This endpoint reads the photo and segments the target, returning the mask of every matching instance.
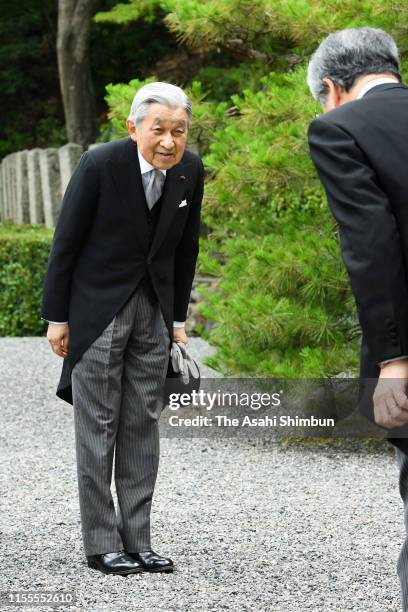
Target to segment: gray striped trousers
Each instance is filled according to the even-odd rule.
[[[124,549],[129,552],[140,552],[150,549],[150,513],[159,460],[159,445],[158,422],[162,408],[161,394],[166,375],[169,352],[169,336],[156,298],[143,282],[97,339],[89,346],[72,370],[72,385],[79,500],[84,551],[87,556]],[[114,462],[114,478],[117,496],[117,514],[111,492],[113,458]]]
[[[408,455],[396,447],[395,452],[396,459],[399,469],[399,491],[404,504],[404,519],[406,534],[406,536],[399,555],[397,566],[397,572],[400,580],[402,607],[403,612],[408,612]]]

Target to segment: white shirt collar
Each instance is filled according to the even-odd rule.
[[[389,77],[380,77],[376,79],[374,79],[365,84],[359,92],[356,99],[360,99],[361,98],[370,90],[378,85],[392,83],[400,83],[397,79]]]
[[[138,148],[137,150],[138,154],[141,173],[142,175],[154,169],[155,169],[155,167],[145,160]],[[164,169],[158,169],[163,173],[165,177],[166,175],[166,170]]]

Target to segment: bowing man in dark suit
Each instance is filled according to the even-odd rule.
[[[360,378],[361,408],[381,426],[390,430],[389,439],[395,446],[400,470],[400,490],[404,503],[407,529],[408,525],[408,440],[407,436],[408,408],[407,392],[408,370],[408,88],[400,82],[398,50],[392,38],[381,29],[363,28],[343,30],[330,34],[321,44],[311,59],[308,70],[308,83],[313,95],[321,104],[325,114],[313,121],[308,129],[311,155],[327,194],[329,205],[338,223],[342,254],[356,301],[362,334]],[[408,610],[408,538],[399,557],[398,566],[404,610]]]
[[[99,146],[83,154],[67,188],[55,232],[45,278],[41,317],[49,322],[47,337],[54,352],[64,359],[57,395],[74,406],[79,496],[83,542],[89,566],[107,573],[129,574],[144,571],[173,571],[173,561],[152,551],[150,539],[150,512],[159,459],[158,419],[162,408],[161,394],[167,370],[171,341],[187,343],[184,327],[198,252],[200,216],[204,177],[203,165],[198,155],[185,149],[192,112],[189,100],[178,86],[157,82],[142,87],[135,96],[127,123],[129,137]],[[110,487],[115,450],[115,481],[119,510],[116,515]]]

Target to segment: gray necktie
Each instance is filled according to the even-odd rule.
[[[165,179],[165,176],[160,170],[154,169],[150,171],[149,181],[145,191],[146,198],[149,209],[151,211],[154,205],[160,197],[162,193]]]

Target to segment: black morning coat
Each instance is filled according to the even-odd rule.
[[[388,83],[373,87],[362,98],[343,105],[314,120],[309,127],[309,142],[311,155],[327,194],[329,205],[338,223],[342,255],[356,301],[362,332],[360,371],[360,409],[373,420],[372,394],[380,371],[378,362],[400,356],[408,356],[408,94],[408,88],[401,83]],[[408,427],[392,429],[388,435],[391,442],[408,454]]]
[[[185,321],[199,247],[200,209],[203,195],[204,173],[202,161],[198,155],[186,150],[180,162],[167,171],[161,201],[161,210],[153,238],[150,231],[148,212],[140,169],[136,143],[129,136],[97,147],[83,154],[66,189],[51,248],[44,283],[41,317],[53,321],[69,321],[69,354],[64,360],[56,395],[72,405],[71,372],[76,362],[125,304],[146,274],[156,292],[167,328],[172,338],[173,321]],[[180,206],[184,199],[188,205]]]

